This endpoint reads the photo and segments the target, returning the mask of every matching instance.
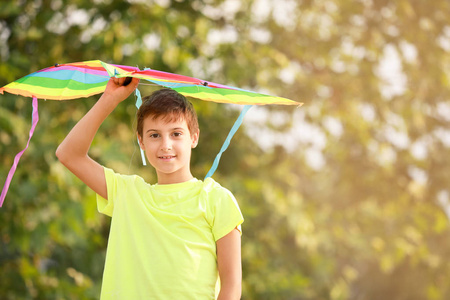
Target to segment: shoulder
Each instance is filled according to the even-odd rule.
[[[120,174],[109,168],[104,167],[105,176],[107,181],[112,182],[119,185],[144,185],[148,186],[149,184],[141,177],[135,174],[131,175]]]
[[[209,205],[217,206],[217,205],[221,206],[226,203],[233,203],[236,205],[238,205],[234,195],[230,190],[224,187],[218,182],[211,178],[207,178],[204,182],[203,187],[203,192],[206,194],[208,202],[211,204]]]
[[[232,194],[228,189],[224,187],[219,183],[210,177],[204,180],[203,189],[206,192],[210,194],[215,194],[219,195],[221,194],[228,195],[232,195]]]
[[[240,225],[243,221],[243,217],[238,203],[233,194],[227,189],[211,178],[209,178],[204,181],[205,191],[208,194],[207,201],[211,218],[211,225],[215,242],[227,234],[237,227],[241,232]]]

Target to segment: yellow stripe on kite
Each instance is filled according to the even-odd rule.
[[[14,94],[21,95],[27,97],[32,97],[34,96],[41,99],[56,100],[67,100],[79,98],[84,97],[88,97],[104,92],[105,86],[96,87],[79,91],[81,90],[60,89],[56,89],[41,87],[32,86],[25,84],[20,84],[20,87],[16,85],[11,87],[11,85],[4,87],[4,90],[9,93]]]

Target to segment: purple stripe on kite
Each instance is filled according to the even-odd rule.
[[[158,80],[158,79],[163,80],[167,80],[171,81],[188,83],[197,84],[201,84],[203,81],[199,79],[192,77],[170,73],[166,72],[149,69],[147,70],[136,72],[136,73],[151,77],[152,78]]]
[[[101,76],[88,73],[84,73],[82,72],[63,69],[58,68],[50,72],[44,72],[34,73],[32,77],[49,78],[61,80],[74,80],[78,82],[87,83],[96,83],[105,82],[109,80],[109,76]]]
[[[105,70],[100,70],[77,67],[67,66],[61,66],[57,67],[44,69],[36,72],[34,73],[47,72],[52,72],[62,70],[78,71],[78,72],[96,75],[103,76],[108,76],[109,78],[107,71]],[[35,73],[28,75],[29,76],[33,75]]]
[[[112,66],[117,67],[129,72],[134,71],[138,72],[139,71],[141,70],[137,67],[134,67],[121,65],[111,64]]]
[[[0,207],[2,207],[5,198],[9,188],[12,179],[15,172],[20,159],[22,155],[27,149],[29,145],[31,139],[34,133],[37,124],[39,120],[38,107],[38,101],[36,97],[33,97],[32,104],[33,108],[32,117],[32,126],[29,132],[29,138],[25,148],[21,151],[15,156],[13,164],[8,174],[0,196]]]
[[[246,92],[252,93],[256,93],[256,92],[239,88],[231,86],[224,85],[216,83],[205,81],[207,83],[207,87],[214,88],[218,88],[234,90]]]

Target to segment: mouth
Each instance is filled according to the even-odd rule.
[[[168,160],[172,159],[176,157],[175,155],[168,155],[164,156],[158,156],[158,158],[164,160]]]

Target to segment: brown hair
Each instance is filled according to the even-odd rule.
[[[197,116],[194,108],[191,102],[190,102],[182,95],[174,90],[167,88],[166,88],[155,91],[150,95],[143,98],[143,102],[137,113],[137,133],[141,138],[143,134],[143,124],[146,117],[151,116],[154,120],[161,117],[168,122],[182,119],[186,120],[188,128],[191,134],[196,133],[199,129]]]

